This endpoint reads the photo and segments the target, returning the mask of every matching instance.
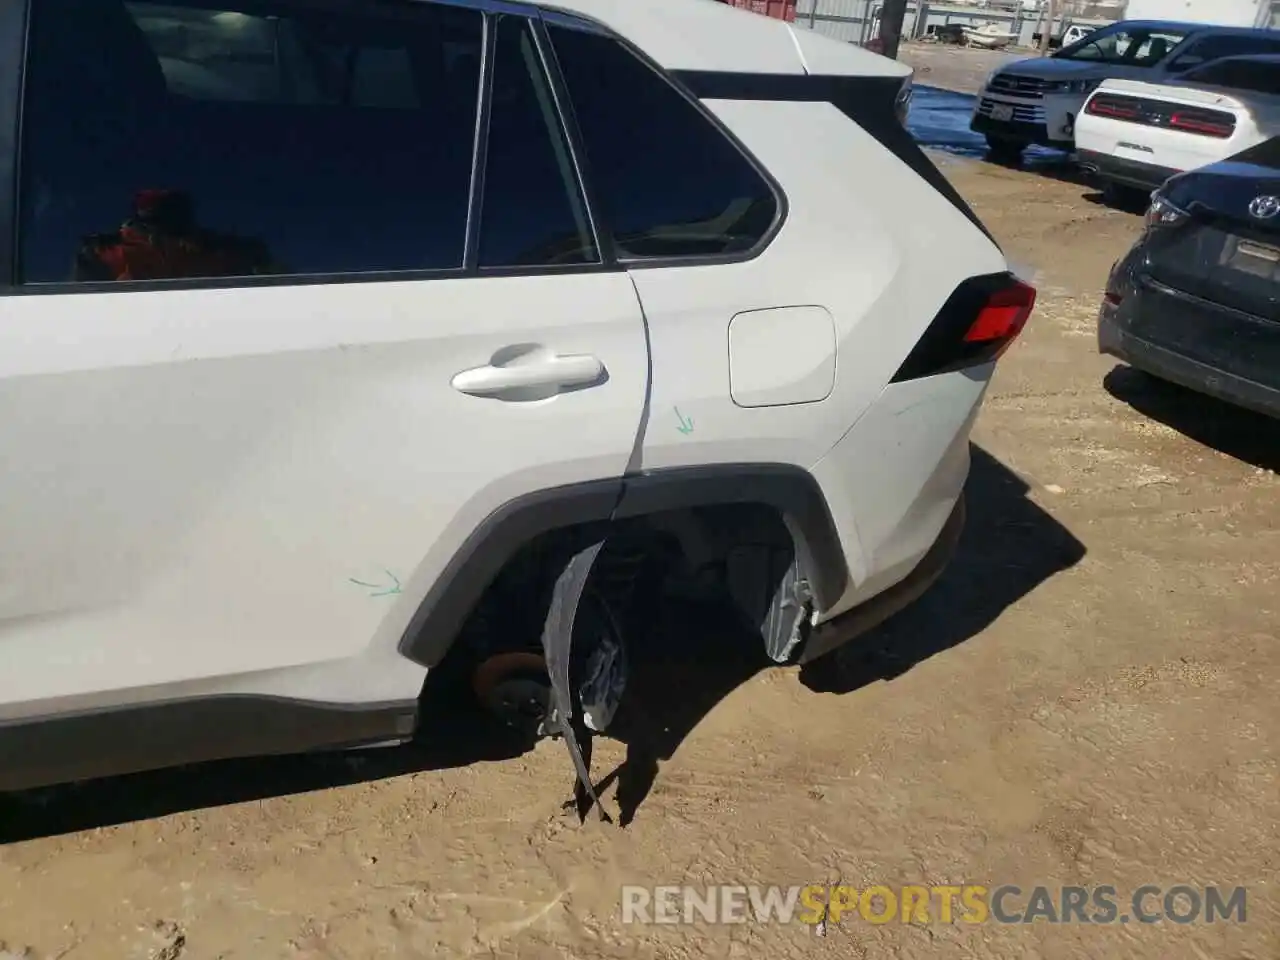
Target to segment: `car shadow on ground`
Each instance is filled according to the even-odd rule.
[[[1025,154],[1016,158],[1011,158],[989,151],[983,152],[982,159],[990,165],[1034,174],[1081,187],[1097,188],[1090,175],[1080,167],[1072,155],[1047,148],[1030,150]]]
[[[892,680],[923,661],[978,634],[998,618],[1005,609],[1045,581],[1079,562],[1086,552],[1083,544],[1028,497],[1028,484],[975,445],[967,494],[968,519],[954,558],[941,577],[925,595],[866,636],[801,670],[801,681],[814,692],[846,694],[874,682]]]
[[[968,519],[954,559],[937,583],[923,597],[863,637],[800,670],[801,684],[817,694],[847,694],[874,682],[892,680],[932,656],[953,647],[982,631],[1009,607],[1052,576],[1078,563],[1086,549],[1072,534],[1027,497],[1028,485],[980,447],[973,446],[971,471],[967,491]],[[618,771],[617,805],[625,827],[654,784],[661,761],[670,758],[683,740],[720,700],[769,664],[761,657],[750,656],[760,645],[751,638],[726,636],[721,625],[727,618],[711,618],[703,622],[685,617],[663,628],[664,641],[653,645],[665,652],[664,660],[647,663],[636,671],[625,716],[620,710],[618,738],[627,743],[627,757]],[[706,639],[719,638],[723,653],[707,658]]]
[[[1151,191],[1140,188],[1102,188],[1095,184],[1085,180],[1085,185],[1092,186],[1091,190],[1081,196],[1085,201],[1112,210],[1140,217],[1144,217],[1151,203]]]
[[[179,813],[520,756],[533,747],[532,736],[502,726],[477,708],[465,687],[443,671],[433,674],[424,692],[422,734],[414,743],[395,748],[219,762],[0,796],[0,844],[159,817]],[[1028,485],[989,455],[975,446],[968,495],[968,525],[950,569],[922,599],[840,652],[800,669],[802,683],[818,693],[848,693],[872,682],[890,680],[924,660],[977,634],[1012,604],[1082,557],[1085,549],[1073,536],[1027,497]],[[747,636],[715,602],[669,599],[655,616],[645,637],[632,642],[632,671],[626,696],[608,735],[625,744],[625,761],[600,779],[599,790],[616,787],[606,806],[617,806],[621,825],[629,824],[654,785],[662,762],[670,758],[693,729],[727,696],[769,666],[758,639]],[[565,753],[565,800],[570,796],[574,779]]]
[[[1082,199],[1088,203],[1136,216],[1144,216],[1150,204],[1150,190],[1117,186],[1106,187],[1092,174],[1080,167],[1073,156],[1055,151],[1044,150],[1013,160],[988,152],[981,158],[990,165],[1034,174],[1082,188]]]
[[[1164,424],[1197,442],[1259,468],[1280,472],[1280,421],[1157,378],[1125,365],[1118,365],[1104,377],[1103,387],[1114,397],[1143,415]]]

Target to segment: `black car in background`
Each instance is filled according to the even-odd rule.
[[[1224,161],[1173,177],[1154,193],[1143,235],[1111,272],[1099,318],[1099,350],[1153,375],[1280,419],[1280,141],[1278,137]]]

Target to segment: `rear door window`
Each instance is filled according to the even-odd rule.
[[[214,2],[167,4],[128,0],[41,0],[32,6],[23,125],[19,272],[24,283],[345,274],[459,268],[463,263],[479,90],[483,21],[478,11],[434,3],[385,3],[339,7],[263,0],[246,13]]]
[[[734,255],[752,250],[770,231],[778,213],[778,201],[771,187],[749,158],[701,110],[663,76],[618,41],[589,31],[553,26],[549,30],[585,149],[588,175],[611,228],[620,260]]]

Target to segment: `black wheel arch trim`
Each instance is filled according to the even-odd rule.
[[[782,515],[796,542],[797,554],[810,581],[815,602],[820,609],[835,603],[846,587],[849,573],[838,532],[818,483],[806,469],[795,465],[750,463],[671,468],[550,489],[513,499],[490,514],[463,543],[428,593],[401,639],[398,651],[407,658],[430,669],[440,663],[487,586],[518,550],[536,537],[562,528],[599,526],[671,510],[739,504],[760,504],[774,508]]]

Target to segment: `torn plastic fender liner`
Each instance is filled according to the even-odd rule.
[[[548,726],[557,729],[563,736],[574,766],[578,781],[573,795],[581,817],[591,805],[595,805],[602,821],[612,822],[600,802],[590,778],[591,732],[574,706],[570,685],[570,669],[575,626],[586,586],[596,560],[604,545],[601,539],[583,548],[573,555],[555,581],[542,633],[542,646],[551,685],[554,716]]]

